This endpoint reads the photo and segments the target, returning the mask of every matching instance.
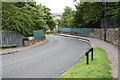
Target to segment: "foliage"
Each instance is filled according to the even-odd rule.
[[[60,78],[112,78],[110,70],[111,70],[111,66],[109,64],[111,63],[108,59],[106,52],[101,48],[94,48],[94,60],[91,60],[89,57],[90,64],[88,65],[84,62],[86,62],[86,58],[84,58],[75,65],[69,70],[62,75],[61,74]],[[89,56],[90,58],[90,55]]]
[[[78,3],[78,5],[76,5],[76,9],[77,9],[75,12],[74,19],[75,25],[77,25],[79,27],[83,26],[92,27],[100,27],[101,23],[101,20],[104,16],[105,13],[106,18],[117,18],[118,14],[118,2],[106,2],[106,6],[105,8],[105,3],[101,2],[84,2],[82,3]],[[106,7],[106,13],[104,10]]]
[[[52,14],[50,13],[50,9],[44,6],[44,14],[45,12],[44,16],[43,16],[46,21],[47,25],[48,23],[49,29],[53,30],[53,28],[54,28],[56,24],[52,17]]]
[[[56,19],[56,24],[57,22],[58,27],[63,26],[61,25],[62,21],[61,23],[62,20],[60,19]]]
[[[65,10],[64,8],[64,13],[62,15],[61,21],[61,25],[62,27],[66,27],[67,28],[72,27],[73,23],[73,18],[74,10],[73,12],[71,8],[66,6]]]
[[[120,11],[120,7],[118,7],[118,2],[106,2],[106,6],[105,8],[105,3],[101,2],[82,2],[78,3],[76,6],[75,4],[76,9],[74,12],[71,8],[67,7],[64,9],[64,13],[62,14],[62,18],[61,23],[62,27],[73,27],[77,28],[84,27],[90,28],[88,27],[95,28],[100,28],[101,26],[101,20],[106,17],[108,19],[110,20],[108,21],[113,20],[117,20],[117,17],[119,21],[120,17],[119,15]],[[105,11],[106,8],[106,13]]]
[[[32,34],[34,30],[38,30],[42,29],[43,30],[47,30],[50,26],[51,28],[51,24],[49,23],[53,23],[52,17],[51,16],[50,9],[40,4],[38,5],[36,5],[36,2],[3,2],[2,5],[2,29],[10,30],[14,31],[14,30],[19,32],[26,36],[32,35]]]
[[[56,25],[56,21],[51,18],[49,21],[48,26],[49,24],[49,29],[52,30],[54,29]]]

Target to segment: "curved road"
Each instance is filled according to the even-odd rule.
[[[71,67],[78,61],[84,57],[85,53],[85,52],[89,47],[89,45],[87,43],[80,41],[76,39],[68,38],[60,36],[54,35],[47,35],[47,40],[49,41],[45,44],[44,45],[31,48],[23,50],[23,51],[18,52],[15,54],[8,55],[4,55],[2,58],[3,62],[3,78],[56,78],[58,77],[66,71]]]

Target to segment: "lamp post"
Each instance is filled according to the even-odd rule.
[[[107,29],[106,31],[107,26],[106,21],[106,0],[103,2],[103,7],[104,5],[103,10],[103,22],[104,34],[104,41],[106,41],[106,35]]]

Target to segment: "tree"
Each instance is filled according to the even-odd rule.
[[[25,10],[22,9],[14,5],[15,3],[8,2],[7,4],[7,2],[3,2],[3,7],[2,11],[3,9],[2,15],[3,13],[2,18],[2,27],[3,29],[12,30],[18,31],[23,34],[25,35],[30,34],[31,34],[31,32],[33,29],[33,27],[32,27],[34,24],[32,20],[32,18],[29,11]]]
[[[79,27],[86,27],[84,26],[89,27],[95,27],[95,28],[99,27],[100,29],[101,21],[103,14],[104,4],[103,6],[102,2],[81,2],[83,3],[78,3],[78,5],[76,5],[76,9],[78,10],[75,11],[74,20],[75,25],[73,26],[77,25]],[[113,18],[114,16],[114,19],[117,15],[118,13],[117,9],[118,11],[118,2],[106,2],[107,6],[105,7],[106,9],[106,13],[105,11],[106,15],[106,18]]]
[[[58,27],[62,26],[61,23],[62,20],[60,19],[56,19],[56,24],[57,22]]]
[[[2,11],[3,9],[2,16],[2,29],[8,30],[17,31],[26,36],[32,35],[33,31],[36,30],[40,30],[40,29],[45,31],[46,30],[47,30],[49,26],[50,28],[52,21],[53,21],[51,16],[50,9],[40,4],[38,5],[36,5],[36,2],[3,2],[2,4],[3,6]]]
[[[76,13],[74,17],[75,19],[75,23],[76,21],[79,27],[84,26],[85,26],[89,27],[94,26],[98,27],[100,24],[100,17],[102,14],[102,10],[101,12],[102,8],[102,4],[98,2],[99,3],[93,3],[95,2],[91,3],[89,2],[85,2],[83,3],[79,3],[76,7],[77,9],[75,13]]]
[[[65,10],[64,8],[64,13],[62,15],[61,22],[61,26],[64,27],[68,28],[69,26],[69,28],[72,27],[73,21],[73,13],[74,13],[71,8],[66,6]]]
[[[43,17],[45,18],[43,19],[47,21],[46,22],[48,25],[49,29],[53,30],[53,28],[54,28],[56,24],[52,17],[52,14],[50,13],[50,9],[45,6],[43,6],[43,12],[45,13]]]

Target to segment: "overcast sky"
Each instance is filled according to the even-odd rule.
[[[36,0],[37,4],[41,3],[41,4],[45,5],[49,8],[50,8],[52,13],[60,13],[64,12],[64,8],[67,6],[71,7],[71,8],[75,9],[75,5],[74,7],[75,2],[72,1],[74,0]]]

